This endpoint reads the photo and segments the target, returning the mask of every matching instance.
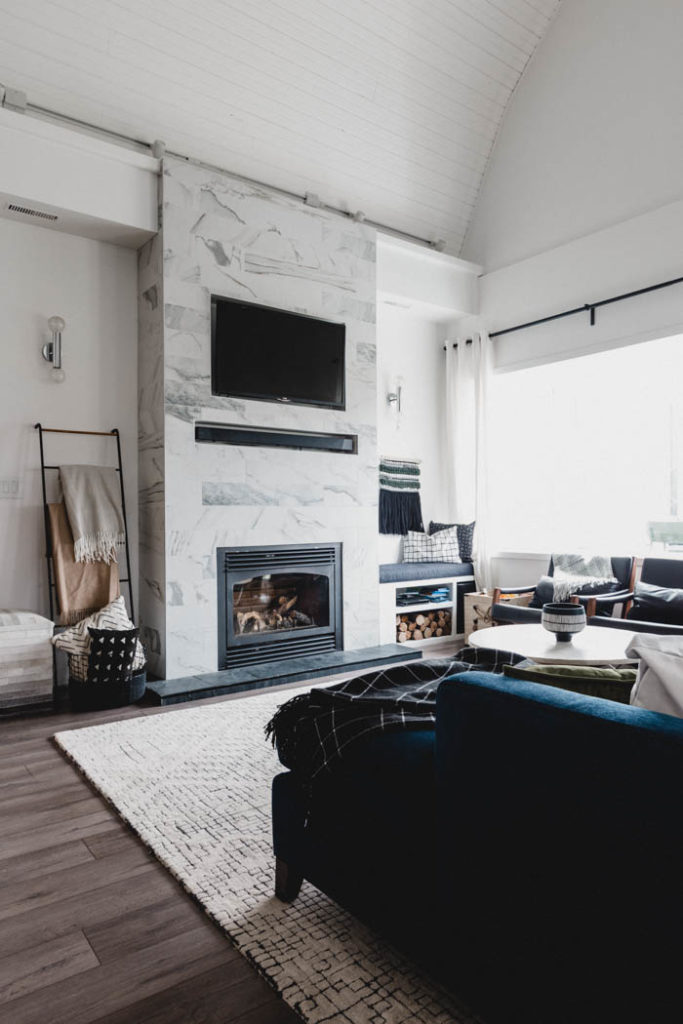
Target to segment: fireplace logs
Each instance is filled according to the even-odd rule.
[[[289,586],[283,594],[282,589],[270,577],[258,577],[239,588],[235,588],[235,632],[239,635],[251,633],[267,632],[317,626],[314,617],[294,606],[299,602],[300,594],[292,591]]]

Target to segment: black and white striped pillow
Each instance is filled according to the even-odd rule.
[[[404,539],[403,556],[404,563],[434,562],[446,562],[457,563],[461,562],[458,542],[457,527],[443,530],[433,536],[421,532],[409,531]]]
[[[58,649],[63,650],[69,655],[69,670],[72,677],[84,681],[87,677],[88,660],[91,644],[90,628],[123,631],[135,628],[128,616],[123,596],[120,596],[108,605],[52,638],[52,642]],[[144,649],[138,639],[132,671],[137,672],[145,666]]]

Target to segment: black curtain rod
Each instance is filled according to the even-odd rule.
[[[497,337],[581,313],[589,312],[590,325],[594,326],[596,321],[595,312],[597,308],[666,288],[683,282],[682,276],[605,299],[586,304],[552,315],[544,317],[490,333],[489,337],[493,339]],[[472,339],[467,339],[465,343],[470,344]],[[453,347],[457,347],[457,343],[453,343]]]

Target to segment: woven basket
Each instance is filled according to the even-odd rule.
[[[125,706],[137,702],[142,699],[146,688],[146,669],[135,674],[127,681],[119,682],[114,684],[100,685],[78,680],[70,676],[68,687],[70,701],[73,710],[84,711],[101,710]]]

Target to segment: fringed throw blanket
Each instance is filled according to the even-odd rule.
[[[379,529],[381,534],[405,535],[409,530],[424,532],[423,524],[420,497],[420,474],[419,461],[394,459],[382,456],[380,463]]]
[[[121,489],[117,471],[111,467],[80,465],[60,465],[60,476],[69,524],[73,535],[75,560],[79,562],[109,562],[116,561],[116,546],[124,543],[125,537],[121,503]]]
[[[553,554],[553,600],[559,602],[568,600],[571,596],[584,588],[595,587],[618,582],[613,574],[611,561],[610,557],[597,555],[589,557],[577,554]]]
[[[345,682],[297,696],[281,705],[266,727],[266,736],[271,739],[284,766],[311,780],[323,772],[330,772],[357,741],[375,732],[433,729],[435,720],[436,689],[442,680],[457,673],[479,670],[502,672],[503,664],[517,664],[522,658],[506,652],[465,648],[458,653],[458,659],[437,659],[413,662],[364,675]]]

